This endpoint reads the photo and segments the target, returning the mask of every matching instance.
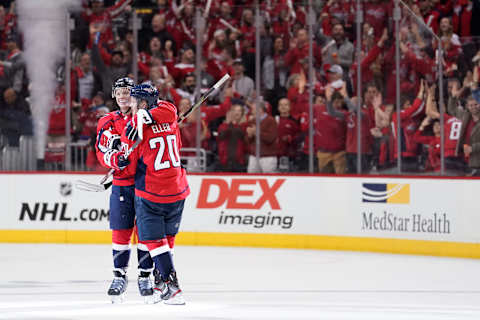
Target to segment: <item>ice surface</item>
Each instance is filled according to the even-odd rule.
[[[145,305],[138,292],[136,281],[136,254],[132,254],[126,303],[112,306],[106,293],[111,277],[111,248],[106,245],[0,244],[0,319],[47,319],[51,320],[80,319],[122,320],[127,319],[346,319],[384,320],[410,319],[480,319],[480,260],[348,252],[245,248],[176,246],[174,258],[181,286],[187,301],[187,306]]]

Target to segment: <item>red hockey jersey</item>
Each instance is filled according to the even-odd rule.
[[[401,110],[400,114],[401,128],[401,147],[402,157],[413,157],[417,156],[418,152],[418,145],[414,138],[415,133],[419,125],[419,122],[415,116],[422,115],[425,103],[420,99],[416,98],[411,106],[405,109]],[[396,159],[397,157],[397,145],[398,141],[397,126],[398,121],[396,111],[392,115],[392,123],[391,121],[392,131],[393,135],[392,136],[394,149],[393,150],[393,158]]]
[[[126,125],[131,118],[130,114],[126,116],[119,111],[113,111],[100,118],[97,125],[97,140],[95,145],[97,158],[103,167],[112,168],[112,167],[106,154],[109,149],[109,141],[115,137],[121,138],[120,137]],[[129,166],[122,170],[115,170],[113,177],[113,184],[120,186],[129,186],[134,184],[134,166]],[[122,142],[122,150],[125,151],[129,146]]]
[[[455,152],[458,141],[460,135],[462,123],[458,118],[451,116],[447,114],[444,114],[444,138],[445,148],[444,146],[445,157],[456,157]]]
[[[131,162],[136,167],[135,180],[135,195],[156,203],[172,203],[186,198],[190,193],[189,187],[186,176],[186,170],[181,166],[180,151],[181,145],[180,132],[177,120],[178,119],[176,106],[166,101],[159,101],[157,106],[149,110],[155,122],[154,124],[143,126],[143,140],[139,145],[132,153],[129,158]]]

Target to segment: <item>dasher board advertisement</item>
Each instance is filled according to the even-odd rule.
[[[478,242],[480,237],[478,232],[480,203],[476,200],[479,180],[410,179],[361,177],[357,178],[345,177],[250,175],[188,175],[191,193],[186,202],[181,230],[193,232],[220,232],[356,236],[468,242]],[[4,210],[0,217],[1,229],[53,229],[76,230],[108,230],[109,190],[102,192],[86,192],[74,188],[75,180],[80,179],[94,183],[100,181],[101,175],[47,174],[0,174],[0,189],[4,199]]]

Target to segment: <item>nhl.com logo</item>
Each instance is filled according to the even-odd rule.
[[[61,182],[60,185],[60,194],[65,197],[70,196],[72,193],[72,184],[69,182]]]

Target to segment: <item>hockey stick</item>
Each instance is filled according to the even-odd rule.
[[[220,88],[230,77],[228,74],[226,74],[206,92],[201,96],[199,100],[180,116],[177,121],[179,123],[183,122],[191,113],[205,102],[209,97],[218,92]],[[79,180],[78,179],[75,185],[79,190],[95,192],[100,192],[104,191],[109,188],[112,184],[112,182],[105,183],[113,174],[115,170],[112,169],[101,179],[100,184],[94,184]],[[143,112],[141,118],[137,112],[137,122],[139,123],[138,127],[139,133],[138,131],[139,138],[126,153],[126,157],[140,144],[143,137]],[[147,112],[141,108],[138,112],[142,111]],[[140,126],[140,121],[142,122]]]
[[[110,169],[108,173],[102,178],[99,184],[95,184],[80,180],[75,181],[75,185],[79,190],[95,192],[101,192],[106,190],[112,185],[112,181],[105,183],[109,178],[113,176],[115,169]],[[135,149],[141,142],[143,138],[143,120],[146,114],[147,116],[147,111],[143,109],[139,109],[136,115],[137,116],[138,130],[138,138],[133,145],[129,148],[125,154],[126,159]]]
[[[226,74],[216,83],[206,92],[200,97],[200,99],[179,117],[178,122],[179,123],[183,122],[184,119],[188,117],[191,113],[201,105],[211,96],[219,90],[219,88],[231,77],[227,74]]]

